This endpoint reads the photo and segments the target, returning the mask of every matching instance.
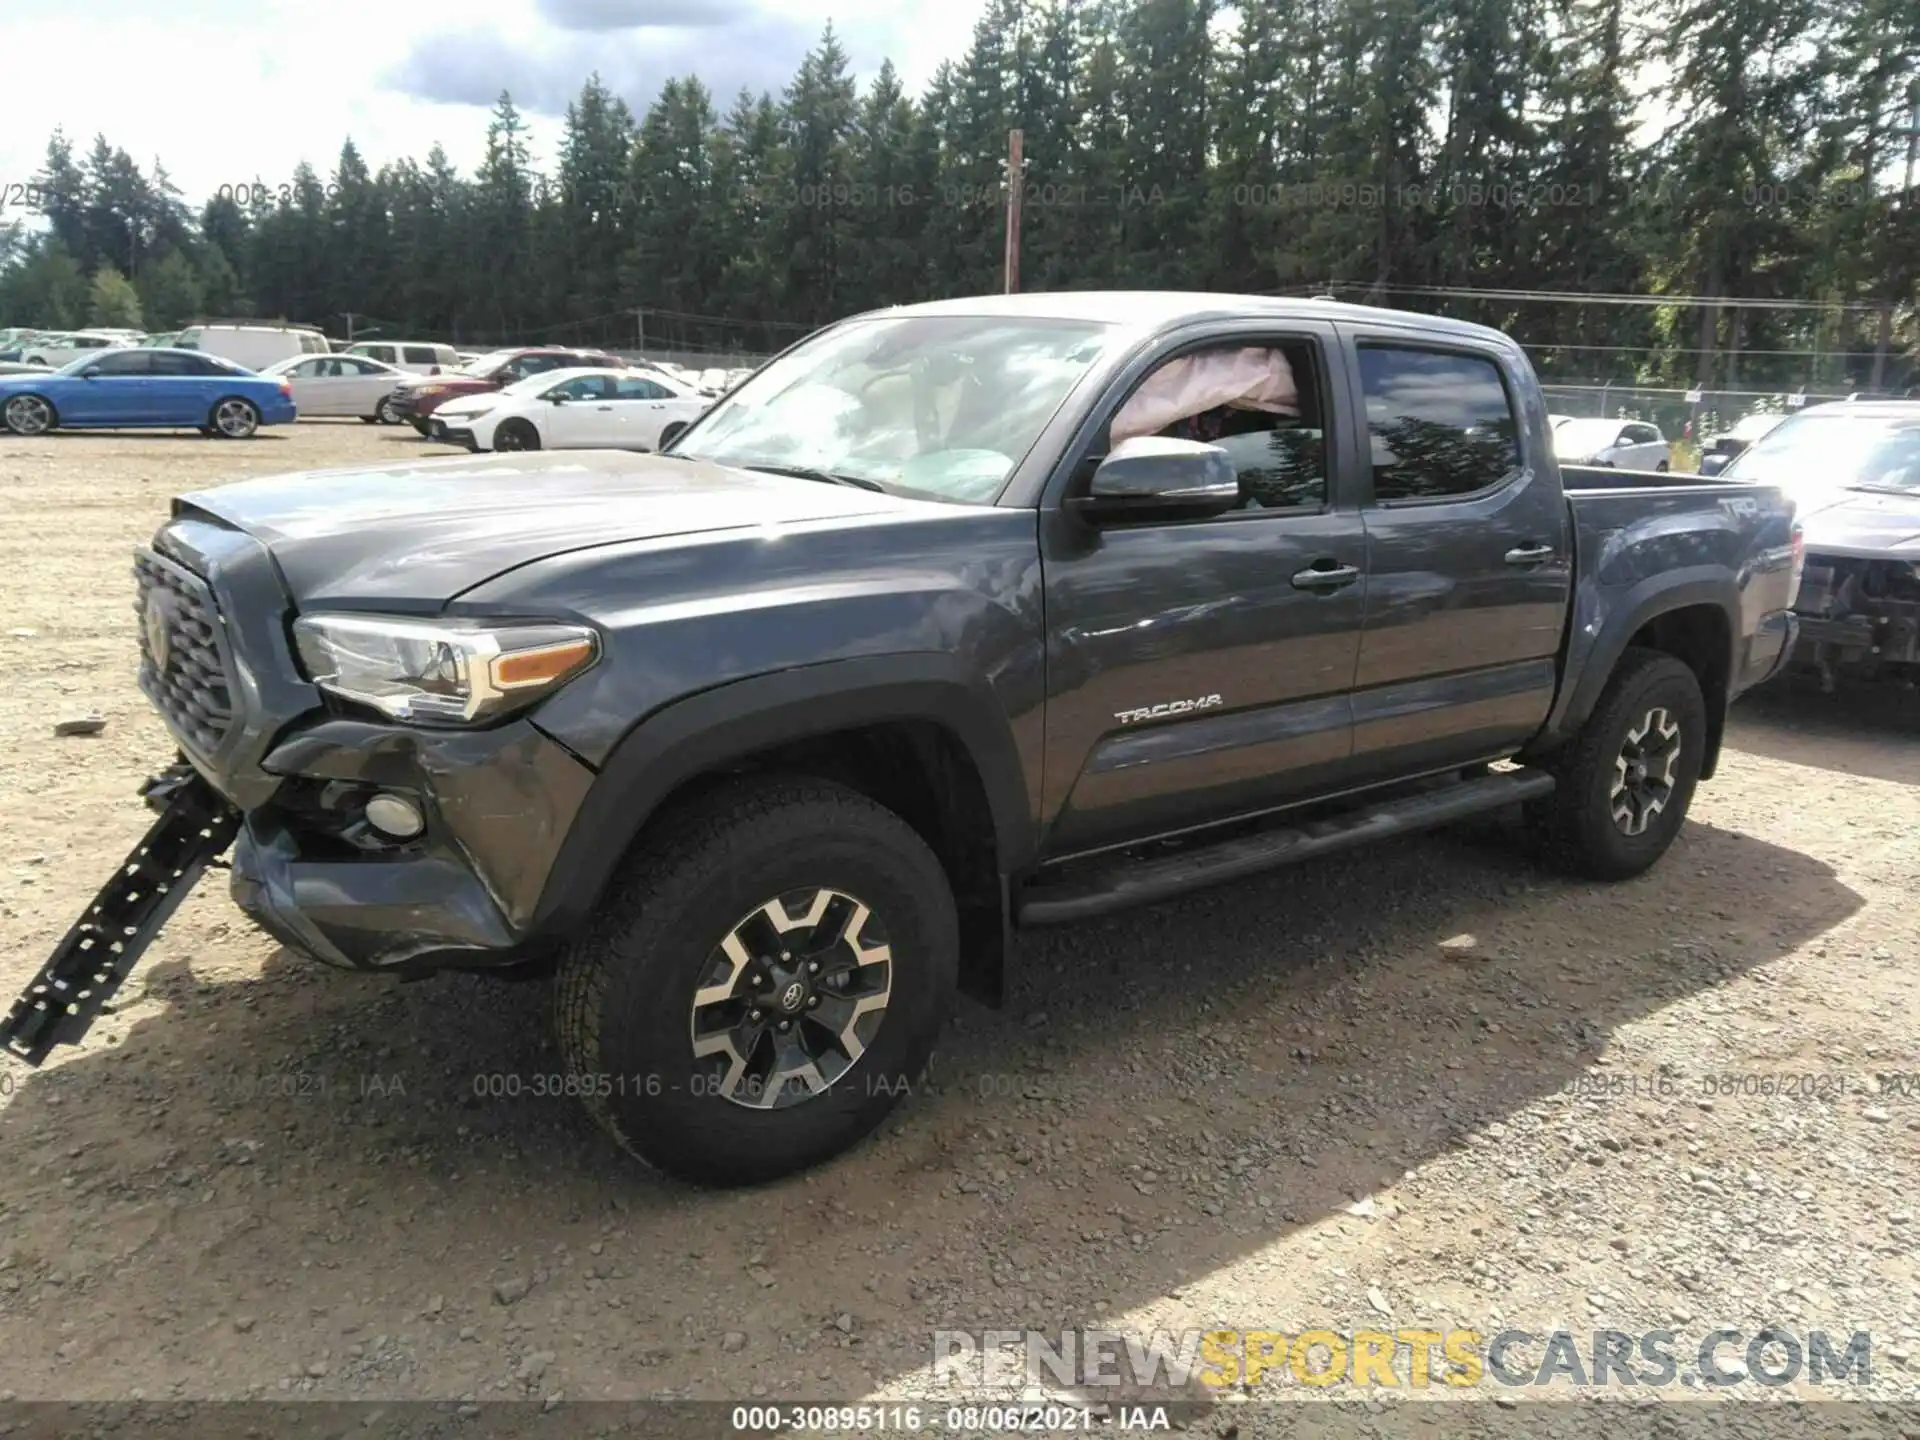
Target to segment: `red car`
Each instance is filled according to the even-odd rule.
[[[607,353],[559,348],[538,347],[502,350],[483,355],[463,370],[410,378],[393,391],[381,405],[382,418],[391,421],[407,420],[423,437],[429,433],[428,417],[444,402],[455,397],[497,390],[544,371],[581,367],[622,368],[627,362]]]

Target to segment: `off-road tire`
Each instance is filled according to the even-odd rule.
[[[1545,763],[1557,780],[1555,792],[1528,807],[1528,818],[1555,864],[1587,878],[1616,882],[1642,873],[1661,857],[1679,833],[1699,777],[1707,731],[1706,705],[1695,673],[1679,659],[1660,651],[1633,646],[1624,652],[1591,715],[1573,741]],[[1618,774],[1616,763],[1630,734],[1655,711],[1663,711],[1679,726],[1680,742],[1670,797],[1640,835],[1628,835],[1614,819],[1612,790]]]
[[[696,1183],[734,1185],[765,1182],[827,1160],[866,1136],[921,1079],[952,1001],[958,966],[958,925],[951,888],[941,864],[920,836],[896,814],[847,787],[807,777],[756,777],[724,785],[662,817],[648,829],[611,885],[593,925],[562,956],[553,991],[553,1023],[564,1060],[590,1113],[629,1153],[651,1166]],[[748,914],[774,897],[819,886],[859,897],[883,923],[890,950],[890,991],[882,1021],[851,1068],[827,1089],[782,1109],[751,1109],[713,1091],[710,1062],[695,1060],[691,1030],[694,993],[716,948]]]

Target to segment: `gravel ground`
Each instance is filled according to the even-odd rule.
[[[1873,1397],[1920,1396],[1920,1293],[1913,1210],[1919,1162],[1920,744],[1913,699],[1786,693],[1741,702],[1720,777],[1703,788],[1677,847],[1651,875],[1617,888],[1572,884],[1533,867],[1499,826],[1399,843],[1022,944],[1012,1008],[963,1011],[926,1085],[873,1142],[814,1174],[751,1193],[700,1193],[638,1172],[566,1100],[528,1093],[556,1064],[529,988],[459,976],[402,986],[315,969],[246,926],[215,877],[191,898],[86,1045],[38,1071],[0,1068],[0,1398],[850,1399],[965,1394],[929,1369],[934,1329],[1471,1328],[1675,1330],[1682,1357],[1711,1329],[1871,1331]],[[74,435],[0,445],[0,658],[17,678],[0,708],[0,991],[22,985],[148,820],[134,788],[169,752],[135,685],[129,558],[176,492],[251,474],[439,454],[404,431],[318,422],[237,445],[184,437]],[[55,738],[56,719],[104,716],[100,735]],[[518,1077],[520,1095],[481,1098],[498,1076]]]

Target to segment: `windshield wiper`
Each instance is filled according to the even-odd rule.
[[[886,493],[885,487],[875,481],[863,477],[810,467],[757,463],[742,463],[739,468],[852,487],[879,493]]]

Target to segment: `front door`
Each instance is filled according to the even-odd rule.
[[[1325,423],[1340,376],[1328,369],[1331,328],[1304,326],[1288,333],[1239,336],[1200,350],[1271,346],[1287,356],[1300,395],[1297,415],[1209,410],[1198,436],[1227,449],[1241,473],[1241,507],[1216,518],[1093,529],[1055,504],[1042,511],[1048,638],[1046,765],[1047,853],[1057,856],[1137,839],[1282,804],[1337,783],[1351,762],[1349,698],[1365,601],[1364,528],[1344,478],[1352,463],[1346,442]],[[1124,382],[1108,402],[1108,419],[1138,386]],[[1082,459],[1071,484],[1085,488],[1091,461]],[[1162,360],[1197,353],[1191,341]]]
[[[1431,344],[1419,334],[1356,331],[1352,383],[1361,400],[1370,479],[1365,502],[1367,596],[1354,699],[1355,768],[1366,780],[1386,780],[1508,754],[1539,729],[1553,702],[1570,597],[1571,533],[1569,510],[1553,476],[1534,469],[1529,457],[1545,453],[1545,418],[1518,398],[1534,394],[1524,360],[1503,350]]]

